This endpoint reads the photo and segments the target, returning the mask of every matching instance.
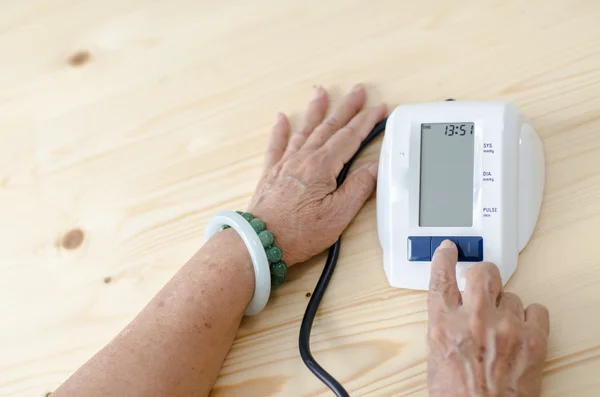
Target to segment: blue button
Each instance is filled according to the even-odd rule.
[[[431,255],[433,258],[433,255],[440,244],[445,240],[450,240],[455,243],[455,244],[458,248],[459,242],[458,237],[444,236],[434,236],[433,238],[432,236],[431,247]],[[459,250],[459,259],[460,257],[460,248]]]
[[[443,241],[447,239],[452,241],[456,244],[458,251],[458,262],[479,262],[483,260],[483,238],[478,236],[470,236],[466,237],[462,236],[436,236],[431,238],[431,256],[433,257],[434,252]]]
[[[462,255],[462,261],[459,257],[459,261],[472,262],[479,262],[483,261],[483,237],[459,237],[458,240],[459,251]]]
[[[425,236],[410,236],[407,241],[408,247],[407,251],[408,261],[431,261],[431,237]]]

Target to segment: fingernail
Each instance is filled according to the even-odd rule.
[[[352,90],[352,93],[357,93],[363,90],[364,88],[363,84],[359,83],[355,85]]]
[[[324,92],[323,88],[320,86],[314,86],[313,95],[313,100],[315,100],[321,98]]]
[[[445,249],[450,248],[454,248],[455,246],[455,245],[452,241],[447,239],[448,240],[444,240],[440,245],[439,248]]]
[[[377,176],[378,170],[378,165],[377,163],[373,163],[375,164],[371,164],[368,168],[368,171],[375,177]]]
[[[285,118],[285,115],[281,112],[277,112],[275,122],[274,124],[277,125],[282,122]]]

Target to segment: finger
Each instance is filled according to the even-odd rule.
[[[540,304],[531,304],[526,308],[524,313],[526,322],[537,326],[544,331],[547,336],[550,330],[549,313],[546,307]]]
[[[322,146],[330,137],[344,126],[361,110],[364,105],[366,97],[365,91],[362,84],[357,84],[349,94],[348,93],[342,102],[331,115],[326,118],[314,131],[306,141],[307,148],[316,149]]]
[[[278,113],[271,135],[265,156],[264,166],[267,170],[280,161],[287,147],[289,138],[290,128],[289,120],[287,119],[286,115],[282,113]]]
[[[349,224],[372,194],[376,186],[377,173],[378,167],[377,163],[366,163],[350,173],[342,184],[332,195],[332,205],[340,215],[344,217],[343,222],[344,229]]]
[[[453,309],[461,305],[461,297],[456,280],[456,266],[458,258],[458,251],[456,246],[451,240],[444,240],[435,251],[431,263],[428,304],[428,309],[431,315],[448,308]]]
[[[318,86],[314,88],[313,97],[308,106],[305,114],[302,126],[299,130],[293,133],[290,139],[284,156],[288,156],[298,151],[305,143],[308,137],[323,120],[327,111],[328,105],[328,97],[326,92],[323,87]]]
[[[502,291],[502,284],[500,274],[498,269],[494,264],[487,262],[475,264],[470,268],[466,275],[465,289],[463,293],[463,305],[481,308],[497,307],[499,295]]]
[[[524,307],[522,301],[519,296],[513,293],[508,292],[504,292],[501,296],[500,300],[499,309],[504,310],[517,316],[520,320],[524,320]]]
[[[337,176],[344,166],[354,155],[362,142],[377,123],[385,117],[388,108],[382,104],[360,112],[345,126],[334,135],[323,147],[325,151],[324,156],[326,157],[325,161],[332,164],[334,175]]]

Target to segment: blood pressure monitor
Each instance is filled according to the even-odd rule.
[[[403,105],[396,108],[388,118],[381,151],[377,192],[377,218],[379,239],[382,247],[385,273],[390,284],[395,287],[422,290],[428,290],[431,258],[435,250],[444,239],[450,239],[457,245],[459,254],[456,272],[459,289],[464,290],[465,273],[475,262],[487,261],[495,263],[499,268],[504,285],[516,270],[519,252],[524,248],[533,233],[541,206],[545,176],[543,148],[537,134],[525,117],[512,105],[507,103],[446,101],[448,102]]]

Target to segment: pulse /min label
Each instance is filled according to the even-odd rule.
[[[484,207],[483,210],[483,217],[492,217],[492,215],[497,213],[499,212],[497,207]]]

